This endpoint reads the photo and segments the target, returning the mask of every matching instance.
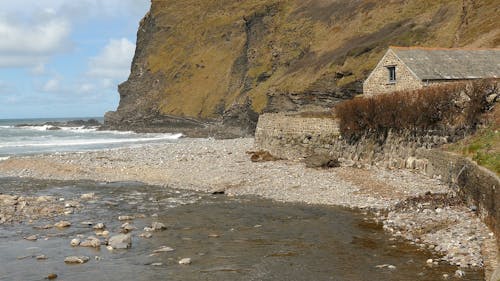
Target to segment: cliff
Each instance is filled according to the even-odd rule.
[[[441,0],[394,0],[390,1],[352,0],[214,0],[196,1],[152,0],[150,11],[141,22],[137,36],[137,47],[129,79],[119,86],[120,102],[118,110],[106,114],[105,123],[109,128],[149,131],[182,131],[194,134],[216,134],[222,132],[237,135],[253,132],[259,114],[265,112],[290,111],[315,111],[329,108],[337,102],[362,92],[361,84],[389,45],[457,47],[495,47],[500,45],[499,15],[497,1]]]

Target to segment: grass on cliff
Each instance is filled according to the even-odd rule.
[[[487,115],[488,121],[487,127],[478,130],[475,134],[449,146],[445,147],[446,150],[461,154],[470,158],[475,161],[480,165],[485,167],[499,175],[500,175],[500,132],[499,134],[500,126],[500,107],[497,105],[493,112]]]

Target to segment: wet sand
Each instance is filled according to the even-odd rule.
[[[0,162],[0,176],[6,176],[64,180],[92,180],[104,182],[127,181],[137,181],[154,185],[207,192],[224,192],[227,196],[254,195],[283,202],[298,202],[310,204],[330,205],[369,210],[378,216],[389,232],[407,239],[419,247],[431,249],[443,255],[443,261],[464,267],[479,267],[484,266],[483,253],[487,252],[487,263],[495,254],[489,245],[494,245],[494,239],[487,228],[469,207],[454,201],[435,203],[432,196],[446,194],[453,198],[453,191],[439,181],[408,171],[399,170],[391,171],[376,168],[362,169],[343,167],[328,170],[307,168],[301,162],[281,161],[254,163],[246,152],[253,150],[253,139],[216,140],[206,139],[183,139],[176,143],[154,144],[140,147],[81,153],[65,153],[13,158]],[[430,194],[428,203],[422,204],[416,211],[408,212],[398,207],[414,197],[423,197]],[[415,227],[416,223],[422,226]]]

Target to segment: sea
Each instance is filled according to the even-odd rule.
[[[133,146],[149,143],[168,142],[174,142],[181,138],[183,134],[168,134],[138,133],[123,131],[100,131],[97,126],[58,127],[56,131],[53,125],[47,125],[47,123],[62,122],[66,122],[76,120],[82,120],[86,121],[92,119],[103,122],[103,117],[98,117],[90,118],[56,118],[34,119],[0,119],[0,160],[16,155],[29,155],[45,153],[97,150]]]
[[[0,281],[15,281],[46,280],[57,275],[57,280],[100,280],[113,281],[136,280],[180,280],[247,281],[256,280],[319,281],[325,280],[342,281],[391,281],[482,280],[484,272],[480,269],[465,270],[466,276],[460,279],[453,276],[458,267],[442,263],[430,266],[426,262],[429,257],[439,261],[439,254],[392,237],[366,212],[331,206],[317,206],[298,203],[283,203],[251,196],[234,197],[148,185],[138,182],[117,182],[65,181],[4,177],[0,175],[0,195],[54,199],[53,203],[65,210],[65,214],[36,219],[24,213],[25,203],[16,204],[15,208],[0,200]],[[97,127],[67,127],[56,130],[49,125],[39,125],[48,122],[61,122],[83,118],[63,119],[34,119],[0,120],[0,158],[5,159],[15,156],[109,149],[163,142],[172,143],[184,141],[181,134],[142,134],[131,132],[99,131]],[[70,245],[71,240],[77,238],[84,240],[88,237],[97,235],[93,228],[95,223],[104,223],[111,236],[119,235],[125,222],[119,220],[119,216],[130,216],[132,243],[130,249],[108,250],[105,244],[107,237],[99,237],[103,245],[99,248],[75,247]],[[151,226],[155,222],[166,224],[167,230],[152,232],[150,238],[141,237],[145,227]],[[64,264],[67,256],[88,256],[88,263],[74,265]],[[16,221],[2,224],[2,211],[15,210]],[[71,227],[59,228],[52,226],[61,220],[70,221]],[[178,261],[190,257],[191,265],[181,265]],[[82,194],[92,194],[92,200],[82,200]],[[36,234],[36,242],[23,239]],[[39,124],[19,127],[18,124]]]

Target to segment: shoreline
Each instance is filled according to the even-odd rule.
[[[464,267],[478,267],[495,268],[496,254],[495,238],[470,208],[453,199],[453,190],[438,180],[404,170],[385,170],[373,167],[361,169],[350,167],[342,167],[328,170],[308,168],[302,163],[295,161],[251,162],[247,151],[253,150],[253,138],[224,140],[202,139],[182,139],[175,143],[149,144],[138,147],[112,149],[100,151],[57,153],[32,156],[19,156],[0,161],[0,176],[63,180],[88,180],[105,182],[126,181],[135,181],[178,189],[224,193],[228,196],[253,195],[282,202],[298,202],[310,204],[330,205],[367,210],[373,212],[388,232],[407,239],[410,243],[433,250],[443,258],[430,262],[446,262]],[[440,230],[434,229],[439,224]]]

